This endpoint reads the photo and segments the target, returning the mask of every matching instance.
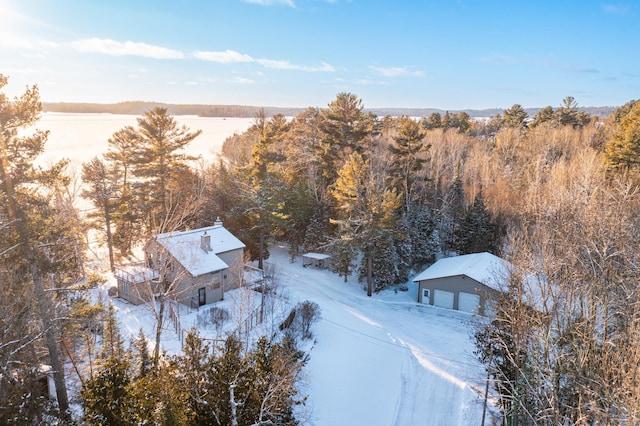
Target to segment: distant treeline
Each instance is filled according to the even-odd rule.
[[[264,107],[258,106],[236,105],[173,104],[138,101],[127,101],[108,104],[94,103],[75,103],[51,102],[42,104],[44,112],[85,113],[103,113],[141,115],[156,107],[166,108],[171,115],[195,115],[205,117],[235,117],[248,118],[255,117],[258,112],[264,110],[268,118],[277,114],[292,117],[302,112],[305,108]],[[445,114],[446,110],[434,108],[372,108],[364,110],[379,116],[394,116],[427,117],[433,113]],[[490,117],[501,114],[505,110],[498,108],[477,110],[479,109],[452,110],[451,113],[464,112],[473,117]],[[606,117],[616,108],[612,106],[605,106],[603,107],[581,107],[578,109],[595,116]],[[541,108],[525,108],[526,112],[531,116],[535,116]]]

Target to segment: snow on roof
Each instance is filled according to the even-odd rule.
[[[322,260],[324,260],[330,258],[330,255],[320,253],[316,253],[311,252],[303,254],[303,257],[311,259]]]
[[[507,261],[487,252],[483,252],[440,259],[413,279],[414,282],[422,281],[431,279],[464,275],[469,277],[487,286],[496,290],[500,290],[499,281],[508,275],[510,268]]]
[[[238,249],[242,249],[246,246],[225,228],[221,225],[213,226],[187,231],[159,234],[154,237],[158,243],[163,246],[193,277],[225,269],[229,266],[217,255],[219,254]],[[210,238],[210,251],[205,251],[201,246],[201,240],[204,235]]]

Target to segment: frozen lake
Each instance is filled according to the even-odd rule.
[[[86,162],[107,151],[108,140],[115,132],[128,125],[137,127],[137,119],[141,116],[100,113],[49,113],[43,113],[40,120],[35,127],[42,130],[49,130],[50,134],[45,147],[45,152],[38,159],[39,164],[46,165],[63,158],[71,159],[74,167],[79,168],[81,163]],[[187,116],[173,116],[179,125],[186,125],[191,131],[202,130],[202,134],[195,139],[189,144],[187,152],[192,155],[200,155],[206,161],[214,160],[221,149],[222,144],[226,138],[236,133],[242,133],[253,124],[254,118],[231,118]]]

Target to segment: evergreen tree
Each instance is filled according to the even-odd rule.
[[[620,118],[618,123],[613,122],[615,130],[605,145],[605,156],[610,169],[631,170],[637,169],[640,164],[640,102],[634,102],[633,106],[624,108],[629,111]]]
[[[439,229],[441,236],[443,249],[447,251],[456,251],[460,248],[461,244],[459,240],[460,236],[460,226],[466,210],[465,205],[465,196],[462,179],[458,171],[445,196],[445,202],[442,209],[440,218]]]
[[[434,129],[441,128],[443,127],[442,122],[442,117],[440,113],[435,112],[428,115],[430,116],[425,119],[423,119],[421,123],[423,128],[426,130],[430,130]]]
[[[479,192],[476,197],[471,207],[467,210],[457,231],[457,235],[456,239],[457,243],[456,251],[460,254],[476,253],[481,252],[495,252],[497,249],[498,236],[497,238],[497,226],[492,220],[485,206],[482,192]]]
[[[518,129],[524,129],[527,124],[526,122],[528,117],[527,113],[522,106],[518,104],[514,104],[512,107],[503,111],[503,124],[507,127]]]
[[[135,142],[132,174],[138,179],[135,186],[137,198],[144,208],[148,229],[155,231],[159,230],[165,223],[174,204],[184,200],[176,200],[182,188],[175,184],[178,176],[188,170],[186,161],[196,159],[182,152],[188,144],[202,133],[200,130],[192,132],[185,126],[179,126],[175,119],[168,114],[167,109],[157,107],[145,113],[143,117],[137,119],[138,127],[134,134],[130,136]]]
[[[118,250],[120,254],[126,256],[130,255],[134,244],[140,237],[142,233],[142,204],[135,199],[133,180],[131,178],[132,171],[135,166],[135,153],[137,142],[135,129],[131,126],[127,126],[115,132],[108,140],[108,149],[104,156],[109,177],[118,176],[117,191],[112,201],[113,209],[110,216],[113,221],[114,231],[112,236],[114,248]]]
[[[287,339],[282,343],[275,343],[263,337],[258,340],[255,348],[248,355],[250,367],[248,375],[252,384],[242,409],[241,424],[258,424],[297,425],[298,423],[293,414],[293,407],[302,402],[296,399],[297,392],[295,384],[298,373],[305,363],[300,352],[295,347],[291,339]]]
[[[201,424],[195,421],[195,416],[188,403],[187,381],[182,378],[183,373],[175,362],[170,362],[156,369],[152,370],[148,374],[131,384],[130,397],[132,401],[131,424],[143,425],[174,426]]]
[[[193,412],[193,424],[220,424],[215,398],[225,396],[221,394],[214,393],[214,384],[211,380],[214,374],[213,369],[214,356],[211,352],[211,347],[200,338],[196,330],[192,330],[187,335],[185,339],[185,346],[183,355],[178,358],[178,364],[185,384],[185,388],[188,395],[186,399],[190,411]],[[215,392],[222,392],[221,388],[217,387]]]
[[[149,352],[147,339],[141,327],[138,334],[138,336],[132,342],[132,347],[136,350],[137,354],[137,371],[136,379],[140,379],[146,376],[149,372],[151,370],[152,364]]]
[[[374,116],[364,113],[362,100],[352,93],[339,93],[334,101],[329,104],[329,108],[321,112],[320,128],[323,140],[316,146],[317,151],[316,155],[320,163],[319,168],[324,176],[325,188],[332,184],[337,177],[337,172],[342,166],[344,160],[354,151],[365,155],[365,140],[376,132],[376,124]]]
[[[118,178],[114,170],[109,170],[107,165],[97,157],[82,165],[82,179],[87,188],[82,192],[82,196],[92,201],[94,205],[99,211],[96,213],[90,212],[86,217],[95,221],[93,226],[98,229],[102,228],[105,232],[109,257],[110,269],[113,271],[115,267],[113,235],[112,228],[112,220],[116,195]]]
[[[339,171],[339,175],[332,192],[339,210],[339,218],[334,220],[339,226],[342,238],[346,242],[351,242],[361,251],[367,262],[367,292],[370,297],[374,287],[373,278],[373,261],[376,245],[390,236],[395,226],[396,219],[395,212],[401,205],[401,197],[394,188],[388,188],[384,183],[386,175],[374,173],[369,162],[364,160],[357,152],[352,154],[343,168]]]
[[[437,233],[433,216],[428,206],[422,205],[408,218],[409,222],[409,228],[408,235],[410,239],[411,256],[410,264],[421,270],[424,265],[433,263],[440,248],[440,242]]]
[[[422,169],[427,160],[423,155],[429,147],[424,144],[423,140],[426,135],[425,131],[421,130],[419,124],[410,118],[406,117],[402,117],[399,121],[399,130],[398,135],[393,137],[393,143],[389,148],[392,155],[391,166],[389,173],[392,179],[392,183],[403,196],[406,213],[410,210],[411,203],[415,201],[414,185],[418,178],[418,174]]]
[[[45,169],[35,167],[34,160],[43,152],[48,133],[39,130],[25,133],[21,131],[35,125],[40,117],[41,105],[37,86],[32,86],[19,98],[9,101],[5,94],[0,91],[0,229],[2,240],[0,247],[0,280],[13,296],[26,295],[29,304],[16,303],[35,315],[17,316],[26,322],[18,324],[8,321],[9,333],[0,335],[0,375],[5,377],[2,382],[13,376],[12,367],[23,363],[20,358],[26,353],[15,343],[21,341],[25,348],[32,349],[32,344],[40,344],[39,336],[43,336],[49,363],[53,370],[58,404],[62,415],[66,416],[69,405],[63,366],[58,345],[58,325],[51,298],[45,291],[45,277],[51,277],[49,284],[53,287],[66,278],[73,279],[78,267],[82,266],[77,254],[79,236],[75,236],[69,220],[55,204],[55,191],[69,182],[64,172],[68,162],[63,160]],[[36,360],[25,358],[24,367],[28,370],[36,371],[38,366],[28,363]],[[8,83],[8,78],[0,74],[0,90]],[[1,302],[3,304],[16,302],[13,297]],[[72,269],[68,259],[76,259]],[[18,341],[10,340],[17,333]]]
[[[544,123],[553,123],[555,114],[553,107],[547,106],[538,111],[533,120],[530,127],[536,127]]]
[[[247,373],[248,364],[244,358],[242,352],[243,348],[242,344],[234,335],[230,335],[226,340],[221,354],[213,360],[213,366],[207,379],[210,383],[211,395],[208,401],[208,408],[215,416],[216,424],[222,426],[227,425],[252,424],[250,423],[240,423],[242,404],[244,399],[247,395],[250,385]]]
[[[410,273],[413,265],[413,254],[414,250],[413,245],[413,236],[410,230],[409,218],[405,215],[399,222],[393,239],[396,255],[397,253],[397,263],[395,267],[397,270],[397,277],[399,282],[406,282],[409,278]]]
[[[384,233],[378,238],[369,250],[369,256],[371,259],[371,277],[373,281],[374,289],[377,292],[389,286],[402,282],[398,269],[400,261],[392,236],[388,233]],[[367,278],[368,268],[368,258],[363,258],[360,268],[360,280]]]
[[[90,425],[127,425],[131,423],[133,408],[130,386],[132,382],[131,371],[131,363],[129,353],[125,350],[114,308],[111,304],[107,311],[103,333],[102,345],[99,352],[97,369],[90,378],[83,382],[81,393],[84,409],[84,420]]]
[[[270,120],[266,119],[265,112],[261,111],[256,118],[256,124],[258,139],[254,145],[252,151],[251,160],[247,168],[248,182],[243,188],[247,207],[245,214],[258,236],[258,255],[250,258],[258,260],[258,268],[263,269],[263,261],[269,257],[267,241],[278,229],[284,227],[288,218],[286,213],[283,209],[284,194],[287,193],[283,178],[276,170],[276,164],[284,160],[284,156],[279,153],[275,146],[286,137],[289,126],[283,115],[276,115]]]

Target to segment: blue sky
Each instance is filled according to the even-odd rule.
[[[526,107],[559,106],[565,96],[573,96],[581,106],[612,106],[640,98],[640,3],[636,1],[502,0],[475,1],[343,0],[151,0],[0,0],[0,72],[11,79],[4,91],[11,96],[22,93],[26,85],[38,84],[43,101],[83,102],[156,101],[161,102],[306,107],[324,107],[341,92],[355,93],[367,107],[430,107],[454,110],[468,108],[507,108],[517,103]]]

